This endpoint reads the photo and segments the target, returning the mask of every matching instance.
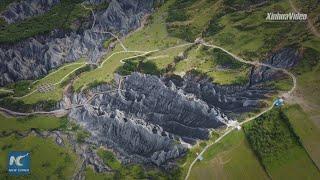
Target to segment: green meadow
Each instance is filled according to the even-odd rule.
[[[14,135],[6,137],[0,137],[0,145],[1,149],[0,154],[0,176],[5,179],[17,179],[13,176],[10,176],[7,174],[8,152],[13,151],[30,151],[30,160],[31,164],[30,169],[31,173],[26,177],[21,177],[21,179],[25,178],[32,179],[45,179],[49,178],[56,179],[71,179],[76,169],[77,158],[75,154],[71,151],[71,148],[67,146],[61,147],[56,144],[53,139],[45,139],[31,135],[24,138],[15,137]]]
[[[198,161],[193,168],[190,175],[190,179],[250,179],[269,179],[263,168],[260,164],[257,158],[251,149],[248,143],[242,130],[239,131],[234,131],[227,135],[223,140],[216,144],[212,146],[204,153],[202,161]]]
[[[20,118],[14,117],[6,117],[0,114],[0,125],[1,123],[0,129],[0,133],[18,132],[22,132],[27,131],[32,129],[43,130],[51,130],[60,128],[63,124],[65,124],[67,120],[64,118],[58,118],[50,116],[36,116],[18,117]]]
[[[244,126],[244,130],[250,146],[257,156],[271,178],[278,179],[282,179],[286,178],[291,179],[319,179],[320,175],[319,171],[300,142],[299,137],[295,132],[286,114],[280,109],[273,109],[273,110],[263,115],[254,121]]]

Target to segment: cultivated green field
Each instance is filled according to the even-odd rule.
[[[30,136],[23,138],[19,138],[14,136],[4,137],[0,137],[0,145],[1,149],[0,154],[0,176],[5,179],[16,179],[15,177],[7,175],[7,157],[9,151],[29,151],[31,159],[31,168],[30,166],[31,173],[28,177],[28,179],[46,179],[50,177],[50,179],[71,179],[75,171],[77,158],[75,154],[74,155],[69,146],[61,147],[55,144],[54,140],[50,139],[45,139],[30,135]]]
[[[258,157],[270,176],[275,179],[320,179],[320,172],[312,161],[303,147],[300,143],[299,138],[296,134],[291,126],[287,116],[279,109],[273,109],[273,110],[263,115],[254,121],[244,126],[245,133],[249,143],[255,153]]]
[[[284,111],[287,116],[288,116],[289,120],[292,125],[294,130],[299,136],[302,143],[304,147],[318,167],[320,167],[320,145],[319,140],[320,134],[320,130],[315,124],[303,110],[298,104],[287,107]]]
[[[203,156],[204,160],[198,161],[194,167],[191,172],[190,179],[254,179],[268,179],[267,175],[264,171],[258,160],[250,148],[246,139],[244,135],[243,131],[234,131],[224,138],[223,140],[209,148],[209,149]]]

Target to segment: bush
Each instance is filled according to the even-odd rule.
[[[7,107],[5,108],[9,109],[13,111],[22,112],[31,112],[32,110],[32,106],[30,105],[25,104],[23,101],[10,98],[2,98],[4,99],[0,99],[0,107]]]
[[[244,64],[236,60],[231,56],[223,51],[219,49],[214,49],[209,51],[209,53],[214,57],[215,61],[217,64],[227,68],[234,69],[242,68],[240,67],[244,66]]]
[[[185,25],[187,26],[179,26],[178,28],[172,27],[167,27],[168,29],[168,33],[172,36],[182,39],[189,42],[194,42],[194,41],[201,32],[201,30],[199,30],[194,27],[190,25]]]
[[[89,132],[82,130],[80,130],[77,134],[77,142],[80,143],[84,143],[86,138],[90,137],[90,136]]]
[[[23,80],[21,81],[19,81],[15,83],[7,85],[8,90],[9,89],[13,89],[15,94],[15,96],[20,97],[18,96],[22,96],[28,93],[29,91],[29,87],[31,87],[31,81]]]
[[[146,74],[157,75],[161,74],[160,73],[160,71],[157,67],[154,62],[148,61],[139,60],[138,62],[130,60],[131,61],[126,61],[124,65],[118,68],[116,72],[121,75],[126,76],[124,75],[129,75],[133,72],[138,72]]]
[[[223,26],[219,23],[220,17],[224,16],[222,15],[224,14],[220,14],[211,19],[208,26],[204,32],[204,36],[213,36],[219,32],[225,27]]]
[[[186,11],[185,9],[193,4],[196,0],[177,0],[171,5],[170,6],[168,11],[168,15],[166,20],[167,22],[182,21],[186,21],[188,18],[188,14],[187,16]]]
[[[302,60],[299,61],[298,66],[293,70],[296,72],[299,74],[300,74],[312,71],[315,67],[316,68],[320,61],[320,52],[319,52],[312,48],[308,48],[304,51]]]

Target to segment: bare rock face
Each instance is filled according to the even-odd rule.
[[[275,53],[268,59],[264,62],[273,66],[276,67],[280,68],[289,69],[295,66],[301,58],[301,55],[297,49],[291,48],[283,48]],[[250,75],[250,84],[254,84],[267,81],[278,78],[279,77],[283,77],[283,75],[281,72],[271,69],[267,67],[259,67],[257,68],[253,68]]]
[[[184,78],[179,80],[172,80],[172,78],[168,77],[163,80],[167,82],[173,81],[179,89],[181,89],[190,96],[194,95],[193,96],[206,102],[209,107],[213,107],[218,109],[225,114],[230,118],[237,118],[233,115],[238,115],[245,112],[249,112],[261,108],[260,100],[266,98],[265,94],[272,92],[272,89],[262,86],[260,86],[257,84],[249,86],[247,85],[224,85],[222,86],[218,84],[212,83],[210,79],[206,78],[200,78],[193,74],[186,74]]]
[[[34,16],[41,15],[48,11],[54,6],[60,3],[60,0],[23,0],[25,1],[20,1],[11,3],[6,10],[1,13],[1,17],[9,24],[18,22]]]
[[[112,0],[107,9],[99,12],[95,12],[96,22],[92,30],[91,25],[87,25],[87,29],[77,32],[66,32],[59,30],[54,30],[47,35],[43,35],[29,38],[13,45],[4,44],[0,44],[0,85],[2,86],[19,80],[28,79],[34,79],[47,74],[49,70],[56,68],[67,62],[75,61],[81,57],[85,57],[93,63],[98,61],[106,51],[102,45],[104,41],[111,37],[109,34],[96,33],[95,31],[111,31],[117,34],[124,35],[140,26],[143,15],[152,11],[154,0],[129,0],[125,1],[119,0]],[[102,1],[94,0],[94,4],[104,2]],[[93,16],[89,23],[93,24]],[[51,3],[56,1],[47,1]]]
[[[118,157],[124,162],[151,163],[160,166],[166,166],[170,160],[181,156],[186,152],[186,148],[179,141],[184,141],[193,142],[198,139],[207,139],[209,136],[209,129],[222,126],[223,114],[218,110],[209,106],[203,101],[199,99],[190,100],[184,93],[183,90],[175,88],[174,83],[169,88],[160,78],[154,76],[135,73],[125,79],[123,83],[122,91],[117,91],[109,92],[96,96],[91,103],[79,108],[72,110],[68,117],[73,119],[92,134],[91,140],[95,143],[104,145],[112,149],[119,155]],[[73,96],[73,103],[76,104],[86,102],[87,96],[81,93]],[[92,90],[95,92],[103,92],[107,91],[111,88],[105,85]]]
[[[236,118],[243,113],[252,111],[261,108],[260,100],[266,98],[266,94],[274,91],[262,83],[269,80],[279,75],[279,71],[273,71],[267,68],[259,67],[252,70],[254,72],[249,75],[250,82],[246,85],[233,85],[223,86],[212,83],[210,79],[196,75],[191,73],[187,74],[182,78],[178,76],[171,76],[159,77],[134,73],[124,79],[120,90],[116,90],[110,91],[111,87],[107,85],[102,85],[92,89],[89,94],[93,94],[99,92],[105,92],[94,97],[90,103],[82,107],[72,110],[68,117],[73,119],[92,134],[91,141],[93,144],[97,144],[105,146],[114,150],[122,162],[151,163],[159,166],[168,167],[170,160],[181,156],[186,152],[185,142],[192,144],[197,140],[202,139],[208,139],[210,129],[214,129],[219,127],[229,120]],[[267,62],[277,67],[288,68],[293,67],[299,59],[299,53],[293,49],[282,49],[270,58]],[[74,104],[84,104],[91,96],[81,93],[73,96],[72,100]]]

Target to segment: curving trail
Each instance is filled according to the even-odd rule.
[[[307,23],[308,27],[313,35],[314,35],[319,38],[320,38],[320,31],[319,33],[316,27],[315,27],[311,19],[308,18]],[[289,0],[289,3],[292,9],[297,13],[299,13],[299,11],[294,4],[292,0]]]
[[[219,49],[223,51],[231,56],[236,60],[243,63],[256,66],[261,66],[276,70],[281,71],[288,75],[292,78],[293,83],[293,87],[287,92],[283,93],[282,96],[289,97],[295,89],[297,85],[297,80],[295,76],[290,72],[285,69],[272,66],[272,65],[259,62],[257,62],[247,61],[235,55],[230,52],[219,46],[213,45],[203,42],[204,43],[200,43],[205,46]],[[236,127],[230,127],[232,128],[226,130],[220,137],[213,142],[207,145],[199,154],[190,165],[187,172],[185,179],[186,180],[189,178],[192,168],[194,165],[198,160],[210,147],[219,142],[227,135],[232,132],[235,128]],[[274,102],[270,107],[264,110],[258,114],[243,121],[239,124],[240,126],[253,120],[268,112],[273,109],[274,105]]]
[[[75,65],[80,64],[84,64],[82,63],[73,63],[66,65],[55,71],[51,73],[44,77],[45,78],[47,78],[53,75],[54,74],[55,74],[63,69],[63,68]],[[37,82],[41,79],[37,80],[31,83],[33,84],[37,83]]]
[[[79,69],[85,66],[87,64],[81,63],[72,63],[74,64],[67,65],[52,73],[45,77],[46,78],[58,72],[65,67],[67,67],[73,65],[79,64],[83,64],[83,65],[73,70],[66,75],[60,79],[61,80],[53,84],[55,86],[61,84],[66,78]],[[21,99],[29,96],[37,92],[38,90],[36,89],[27,94],[23,96],[17,97],[12,97],[15,99]],[[39,81],[39,80],[36,81],[32,83],[33,84]]]
[[[112,36],[117,39],[117,40],[121,46],[125,51],[129,51],[127,49],[122,42],[118,37],[119,36],[117,36],[111,32],[107,31],[93,31],[93,29],[95,25],[96,21],[96,17],[94,12],[92,8],[86,7],[82,2],[81,6],[82,5],[84,9],[89,10],[90,10],[93,16],[94,20],[92,25],[91,30],[93,33],[97,33],[108,34]]]
[[[95,93],[88,99],[85,103],[71,106],[67,108],[59,109],[52,111],[42,111],[27,113],[17,112],[4,108],[0,107],[0,112],[13,116],[22,116],[37,115],[41,114],[44,115],[48,115],[61,116],[66,115],[69,111],[69,110],[73,108],[77,108],[85,105],[91,102],[91,101],[96,95],[110,92],[117,91],[119,92],[122,91],[120,85],[117,89],[103,92]],[[105,62],[106,62],[112,57],[117,54],[126,53],[142,53],[140,54],[124,58],[119,60],[121,64],[122,63],[125,63],[124,60],[132,59],[133,58],[145,56],[152,53],[157,52],[164,51],[172,49],[186,46],[191,45],[196,43],[184,43],[186,44],[181,44],[164,49],[159,49],[148,51],[121,51],[115,52],[113,53],[100,64],[98,68],[102,68]],[[65,78],[66,78],[78,69],[82,68],[83,66],[87,65],[87,63],[75,69],[71,72],[66,75],[58,82],[53,85],[57,85],[63,82]],[[36,92],[38,90],[35,90],[24,96],[20,97],[15,97],[19,99],[26,97]]]
[[[94,33],[108,34],[112,36],[117,39],[117,40],[121,46],[125,51],[128,51],[128,49],[127,49],[119,38],[119,37],[115,35],[111,32],[107,31],[91,31]]]

